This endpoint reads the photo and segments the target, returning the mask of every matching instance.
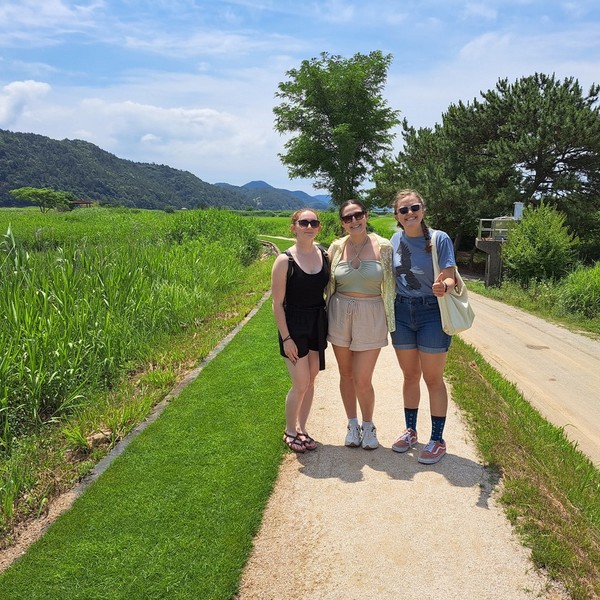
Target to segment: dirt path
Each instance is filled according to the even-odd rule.
[[[490,365],[497,369],[506,379],[516,384],[523,395],[549,422],[564,428],[565,434],[600,468],[600,342],[572,333],[566,329],[534,317],[523,311],[476,294],[470,295],[476,314],[474,327],[460,335],[462,339],[476,348]]]
[[[376,403],[375,419],[381,446],[375,451],[344,448],[345,418],[339,394],[337,372],[332,352],[327,353],[328,369],[319,375],[309,431],[321,442],[317,452],[286,456],[244,576],[238,600],[272,599],[309,597],[325,600],[424,598],[463,599],[467,598],[508,599],[557,598],[566,597],[547,588],[547,582],[533,571],[527,553],[515,539],[501,509],[494,502],[493,483],[477,458],[473,444],[455,406],[451,404],[446,432],[449,453],[438,465],[426,466],[417,463],[418,449],[399,456],[389,448],[403,426],[400,392],[401,375],[391,346],[382,351],[375,373]],[[425,443],[431,430],[427,402],[423,402],[417,430]]]

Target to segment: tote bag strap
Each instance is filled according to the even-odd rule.
[[[438,276],[440,271],[438,259],[437,244],[438,231],[434,230],[431,237],[432,251],[432,258],[434,274],[434,281]]]

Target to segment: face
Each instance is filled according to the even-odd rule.
[[[420,224],[423,219],[424,213],[424,208],[420,199],[416,196],[411,194],[397,201],[394,211],[396,220],[404,227],[409,227]]]
[[[315,237],[320,232],[321,228],[320,222],[318,216],[313,211],[305,210],[300,213],[295,221],[292,225],[292,230],[297,236],[302,235]]]
[[[367,220],[367,212],[363,210],[360,205],[350,204],[344,208],[341,214],[341,221],[343,229],[349,234],[356,233],[361,233],[366,230]]]

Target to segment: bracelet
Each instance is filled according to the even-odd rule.
[[[448,286],[446,282],[445,281],[441,282],[443,283],[445,287],[444,292],[445,293],[449,292],[448,291]]]
[[[291,336],[292,335],[288,335],[286,338],[282,339],[282,342],[288,341],[288,340],[292,339]]]

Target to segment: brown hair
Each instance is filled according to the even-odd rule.
[[[403,189],[396,193],[393,204],[394,214],[396,213],[398,201],[399,202],[410,196],[414,196],[422,206],[424,212],[426,208],[425,202],[421,195],[416,190],[410,189]],[[429,233],[429,229],[423,217],[421,225],[426,244],[425,250],[430,253],[432,252],[431,242],[431,238]],[[402,226],[398,220],[397,223],[397,227],[402,228]]]
[[[352,205],[356,205],[361,208],[360,209],[366,213],[368,211],[363,203],[356,199],[350,199],[345,201],[341,204],[341,205],[338,213],[341,220],[343,210],[347,207]]]

